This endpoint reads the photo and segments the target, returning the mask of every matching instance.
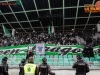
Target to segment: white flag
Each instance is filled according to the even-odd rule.
[[[12,29],[12,36],[16,35],[15,34],[15,29]]]
[[[100,24],[97,24],[97,31],[100,32]]]
[[[45,54],[45,44],[43,43],[38,43],[40,44],[36,44],[36,53],[37,55],[41,55]]]
[[[55,31],[54,26],[51,27],[52,33],[56,32]]]

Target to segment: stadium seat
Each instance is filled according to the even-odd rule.
[[[44,55],[39,56],[42,58],[47,57]]]
[[[87,58],[84,58],[85,63],[86,62],[89,62],[89,58],[85,57]]]
[[[100,61],[100,57],[97,57],[96,59],[99,63]]]
[[[95,58],[91,57],[90,60],[92,62],[96,61],[95,60]]]
[[[59,55],[59,58],[63,58],[63,56],[61,55]]]
[[[49,55],[46,55],[46,58],[49,58]]]
[[[58,61],[58,65],[61,66],[63,65],[63,58],[59,58]]]
[[[73,58],[68,58],[69,61],[73,61]]]
[[[96,66],[100,66],[100,62],[96,61],[95,61],[92,63]]]
[[[58,58],[58,55],[54,55],[54,58]]]
[[[47,60],[47,61],[49,65],[53,65],[53,60],[54,59],[50,58],[48,59]]]
[[[21,55],[22,58],[25,58],[25,55]]]
[[[72,66],[74,63],[74,61],[69,61],[70,65]]]
[[[53,64],[53,66],[57,66],[58,65],[58,61],[54,61]]]
[[[64,59],[64,66],[68,66],[69,64],[69,63],[68,59]]]
[[[35,58],[34,63],[36,64],[38,62],[38,58]]]
[[[68,58],[64,58],[64,61],[68,61]]]
[[[63,61],[58,61],[58,65],[61,66],[63,66],[63,64],[64,66]]]
[[[50,58],[46,60],[49,61],[53,62],[53,60],[54,59]]]
[[[67,55],[62,56],[65,58],[67,58]]]
[[[36,55],[36,58],[40,58],[40,55]]]
[[[71,58],[72,58],[72,55],[69,55],[66,57]]]

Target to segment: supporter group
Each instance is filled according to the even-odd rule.
[[[55,33],[48,35],[50,34],[42,33],[38,33],[34,32],[26,35],[25,33],[23,34],[20,33],[19,35],[18,32],[15,36],[15,39],[12,38],[14,37],[6,37],[4,36],[0,37],[0,45],[1,47],[12,46],[22,45],[29,44],[39,43],[43,42],[47,44],[63,45],[73,45],[78,44],[84,46],[89,44],[93,46],[99,45],[100,39],[99,34],[86,32],[84,33],[79,32],[77,33],[72,33],[70,32],[66,33],[68,32],[64,33]]]

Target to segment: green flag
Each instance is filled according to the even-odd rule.
[[[48,34],[52,33],[51,32],[50,30],[50,26],[48,26]]]
[[[17,6],[18,5],[21,5],[20,1],[16,1]]]
[[[3,25],[3,27],[4,35],[8,37],[11,37],[11,35],[7,28]]]

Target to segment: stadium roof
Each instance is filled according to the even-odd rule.
[[[75,31],[90,31],[94,28],[96,28],[96,26],[99,22],[100,18],[100,13],[85,13],[84,10],[84,4],[95,4],[98,0],[0,0],[0,3],[7,2],[13,3],[15,2],[19,5],[11,6],[7,5],[5,6],[0,4],[0,8],[1,12],[0,17],[0,30],[2,33],[2,25],[3,23],[6,27],[6,28],[10,29],[10,30],[14,28],[18,32],[30,32],[34,31],[43,32],[47,32],[48,30],[48,25],[53,26],[55,27],[55,31],[63,32],[70,31],[73,29],[75,29]],[[17,2],[19,1],[19,3]]]

